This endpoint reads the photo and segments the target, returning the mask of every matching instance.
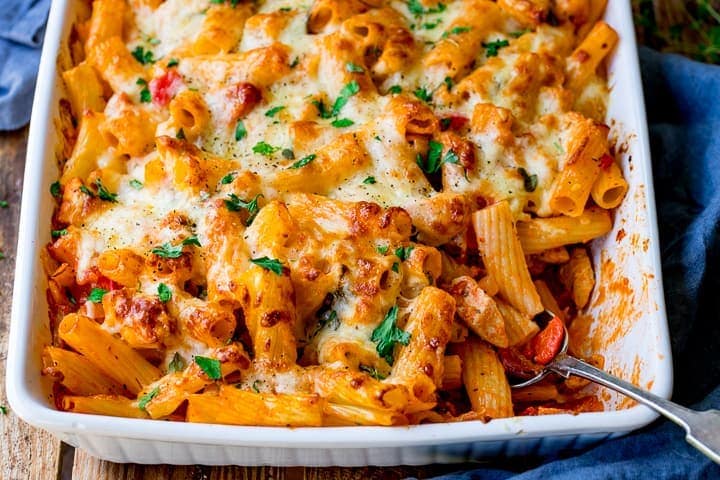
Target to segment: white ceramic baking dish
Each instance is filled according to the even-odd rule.
[[[565,449],[582,448],[611,437],[619,436],[649,423],[657,416],[643,406],[634,406],[606,391],[599,392],[608,409],[604,412],[503,419],[488,423],[472,422],[401,427],[286,428],[242,427],[179,423],[75,414],[57,411],[48,399],[49,386],[41,374],[40,350],[49,340],[44,274],[38,260],[41,250],[51,237],[49,227],[53,204],[48,187],[57,177],[56,156],[60,139],[55,120],[63,88],[56,68],[74,17],[74,0],[55,0],[52,4],[37,85],[29,140],[20,226],[7,373],[7,396],[14,412],[29,423],[47,430],[66,442],[110,461],[143,463],[341,466],[412,464],[465,461],[503,455],[545,454]],[[605,20],[620,33],[620,42],[610,65],[611,99],[608,111],[613,133],[619,141],[623,168],[631,190],[617,214],[614,229],[606,238],[597,240],[592,246],[598,281],[589,311],[596,319],[591,328],[595,336],[593,347],[606,357],[606,369],[668,398],[672,384],[671,360],[662,289],[658,239],[646,123],[639,69],[629,1],[610,0]]]

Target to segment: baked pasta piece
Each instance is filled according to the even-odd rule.
[[[71,37],[74,64],[62,73],[74,123],[66,125],[66,159],[52,191],[57,201],[45,263],[54,343],[43,350],[44,372],[56,381],[57,407],[74,412],[196,422],[278,426],[389,425],[508,417],[522,412],[578,410],[599,402],[585,401],[579,385],[552,380],[512,395],[507,380],[538,360],[547,334],[534,317],[547,308],[568,325],[590,300],[594,285],[593,265],[583,244],[611,230],[611,210],[621,202],[628,185],[613,155],[604,119],[607,88],[604,65],[618,35],[601,20],[603,0],[417,0],[403,1],[357,0],[96,0]]]

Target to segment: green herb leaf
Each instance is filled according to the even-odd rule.
[[[316,158],[316,154],[311,154],[306,156],[292,164],[289,168],[294,169],[302,168],[311,162]]]
[[[61,186],[59,182],[60,181],[54,181],[50,186],[50,192],[53,197],[58,198],[61,196]]]
[[[563,148],[561,144],[559,142],[555,141],[554,140],[553,145],[560,154],[564,154],[565,153]]]
[[[442,34],[442,38],[447,38],[452,35],[457,35],[471,31],[471,27],[461,26],[456,26]]]
[[[155,388],[141,397],[138,404],[139,409],[144,410],[149,402],[159,394],[159,387],[155,387]]]
[[[235,127],[235,133],[234,131],[235,140],[238,141],[246,137],[247,135],[247,131],[242,121],[240,120],[239,119]]]
[[[448,150],[448,151],[443,158],[442,163],[446,163],[455,164],[459,163],[459,159],[457,155],[453,150]]]
[[[399,263],[395,262],[392,265],[391,270],[396,273],[399,273]]]
[[[249,226],[250,225],[259,211],[258,201],[259,197],[263,197],[263,194],[257,194],[252,200],[248,201],[243,200],[235,194],[231,193],[225,201],[226,208],[231,211],[240,211],[243,209],[247,210],[249,215],[245,225]]]
[[[131,179],[133,180],[130,180],[129,184],[133,189],[138,190],[142,189],[144,187],[143,183],[136,179]]]
[[[410,255],[414,248],[414,246],[407,246],[405,247],[399,247],[395,250],[395,254],[401,261],[405,261]]]
[[[488,43],[483,42],[482,45],[486,50],[487,57],[492,57],[497,56],[499,49],[510,45],[508,40],[496,40]]]
[[[364,69],[360,66],[352,62],[347,62],[345,66],[346,71],[349,73],[364,73]]]
[[[172,292],[169,287],[165,284],[164,283],[160,283],[157,288],[157,292],[159,300],[163,303],[165,303],[169,301],[172,297]]]
[[[409,0],[407,3],[408,9],[413,15],[418,16],[428,14],[440,13],[445,11],[446,7],[443,3],[439,3],[436,8],[428,8],[427,10],[419,0]]]
[[[195,356],[194,359],[195,362],[208,377],[212,380],[218,380],[222,378],[221,365],[220,361],[216,359],[206,357],[202,356]]]
[[[373,378],[377,380],[383,380],[387,377],[379,372],[375,367],[369,366],[362,364],[359,365],[359,370],[366,373]]]
[[[142,46],[138,46],[131,52],[134,58],[139,62],[144,65],[150,63],[155,63],[153,51],[149,50],[145,50]]]
[[[259,387],[263,382],[262,380],[258,379],[254,381],[251,387],[254,392],[256,393],[260,393]]]
[[[8,208],[9,206],[9,204],[7,200],[0,200],[0,208]]]
[[[337,116],[342,108],[346,105],[350,98],[359,92],[360,88],[357,81],[353,80],[345,85],[341,90],[339,95],[334,104],[332,108],[332,116]]]
[[[387,252],[389,248],[387,245],[380,245],[376,247],[377,252],[383,255],[385,255]]]
[[[424,87],[419,87],[413,91],[414,96],[423,101],[427,103],[429,103],[432,99],[432,92],[430,92]]]
[[[167,68],[171,68],[179,65],[179,60],[175,58],[171,58],[167,64]]]
[[[102,200],[107,201],[113,203],[117,203],[117,193],[111,193],[102,183],[101,179],[98,178],[95,183],[98,191],[98,197]]]
[[[340,327],[340,322],[337,316],[337,312],[334,310],[325,310],[320,316],[318,323],[319,328],[323,328],[327,327],[335,331]]]
[[[0,414],[5,415],[7,415],[8,411],[7,407],[3,405],[0,405]]]
[[[273,117],[278,113],[286,108],[285,106],[277,106],[270,109],[265,112],[265,116],[268,117],[272,118]]]
[[[263,141],[260,141],[252,148],[253,152],[266,156],[270,156],[281,149],[281,147],[276,147],[269,144]]]
[[[313,99],[312,104],[317,108],[319,117],[323,119],[327,119],[333,117],[332,113],[327,110],[325,105],[323,101],[321,100],[314,100]]]
[[[422,155],[418,154],[417,161],[422,170],[429,174],[433,174],[438,172],[442,162],[441,163],[442,144],[433,140],[430,140],[428,150],[427,158],[423,160]]]
[[[181,140],[185,140],[186,138],[185,133],[183,128],[181,127],[177,132],[175,136],[176,136],[176,139]]]
[[[143,103],[149,103],[152,101],[152,97],[151,93],[147,87],[146,87],[141,90],[140,95],[140,102]]]
[[[184,239],[181,243],[182,245],[187,246],[193,245],[198,247],[202,246],[199,240],[196,235],[192,235]]]
[[[512,32],[510,32],[509,35],[514,38],[518,38],[527,33],[531,32],[533,30],[527,29],[523,29],[518,31]]]
[[[53,230],[51,231],[51,235],[53,238],[57,238],[62,236],[67,235],[68,232],[67,229],[61,229],[57,230]]]
[[[89,294],[87,298],[87,300],[93,303],[101,303],[104,295],[107,293],[107,290],[97,287],[93,287]]]
[[[83,185],[82,184],[79,188],[80,191],[85,194],[94,199],[95,195],[87,186]]]
[[[451,90],[453,86],[453,81],[451,77],[447,76],[446,76],[443,81],[446,86],[448,90]]]
[[[290,68],[294,69],[299,63],[300,62],[299,57],[295,57],[292,62],[292,63],[289,64]]]
[[[183,240],[179,245],[175,246],[168,242],[165,243],[158,247],[153,248],[150,252],[162,258],[169,258],[173,259],[178,258],[182,255],[183,250],[183,246],[189,245],[202,246],[196,236],[194,235]]]
[[[370,340],[377,344],[376,349],[379,355],[386,360],[389,365],[393,365],[393,352],[395,344],[398,343],[407,346],[410,341],[411,335],[397,327],[396,322],[397,322],[398,308],[396,304],[389,310],[381,324],[373,330]]]
[[[365,178],[362,183],[368,185],[374,184],[377,183],[375,177],[373,176],[369,176]]]
[[[172,359],[168,365],[168,373],[180,372],[184,370],[186,365],[185,361],[179,353],[175,352]]]
[[[394,94],[398,94],[402,92],[402,87],[399,85],[392,85],[388,90],[389,93]]]
[[[524,183],[524,187],[527,192],[534,192],[537,187],[538,183],[538,176],[535,174],[530,175],[524,168],[521,167],[517,169],[520,174],[523,178]]]
[[[342,118],[344,119],[337,119],[332,122],[331,123],[332,126],[336,128],[345,128],[353,125],[354,121],[353,120],[346,118]]]
[[[235,174],[233,173],[228,173],[228,174],[221,178],[221,184],[226,185],[232,183],[235,177]]]
[[[281,156],[286,159],[291,160],[295,158],[293,150],[288,148],[282,149]]]
[[[254,264],[271,271],[278,275],[282,275],[283,271],[283,265],[280,261],[276,259],[272,259],[266,256],[265,256],[259,258],[249,259]]]

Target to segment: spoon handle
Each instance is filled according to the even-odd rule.
[[[582,377],[619,392],[651,408],[685,429],[686,433],[686,440],[692,445],[715,462],[720,464],[720,411],[710,410],[700,412],[686,408],[668,400],[648,392],[574,357],[561,354],[549,365],[548,369],[566,378],[571,374]]]

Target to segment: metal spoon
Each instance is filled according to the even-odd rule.
[[[511,388],[519,388],[536,383],[551,373],[555,373],[565,378],[574,375],[587,379],[623,394],[654,410],[685,429],[687,442],[715,462],[720,464],[720,411],[715,409],[700,411],[692,410],[660,397],[640,388],[628,382],[607,373],[581,360],[567,354],[568,342],[568,333],[565,328],[565,336],[561,347],[553,360],[549,363],[535,376],[519,383],[511,383]]]

